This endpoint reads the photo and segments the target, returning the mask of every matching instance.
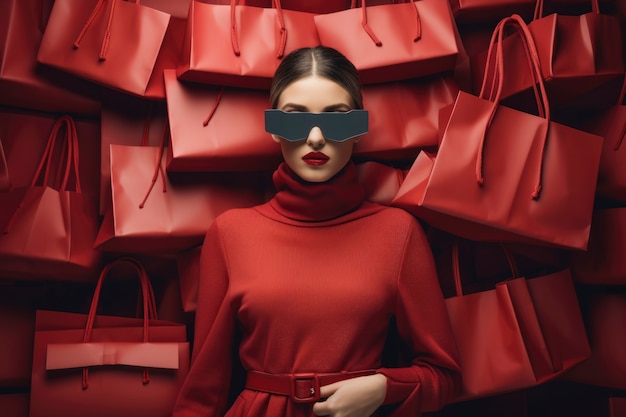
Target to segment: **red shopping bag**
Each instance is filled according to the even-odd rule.
[[[513,14],[518,14],[524,16],[531,16],[537,0],[448,0],[450,4],[455,20],[459,24],[468,24],[494,22],[498,21]]]
[[[37,58],[40,63],[52,66],[82,78],[119,90],[141,96],[145,95],[170,19],[170,15],[155,9],[140,5],[138,0],[134,2],[119,0],[56,0],[43,36]]]
[[[110,263],[103,269],[94,291],[89,314],[83,314],[41,310],[37,311],[34,343],[30,405],[30,417],[68,417],[89,415],[95,417],[170,417],[178,390],[188,372],[189,358],[189,345],[184,324],[160,320],[156,318],[154,299],[149,279],[140,263],[127,258],[120,258]],[[102,286],[105,279],[124,266],[131,267],[140,279],[143,303],[143,318],[132,318],[98,315],[97,310]]]
[[[623,103],[626,90],[626,79],[619,98],[614,106],[586,117],[582,117],[572,123],[577,128],[604,137],[604,143],[599,168],[597,188],[596,192],[598,196],[617,201],[626,202],[626,158],[626,107]]]
[[[0,110],[0,139],[4,152],[10,183],[13,188],[30,186],[43,154],[49,140],[49,136],[58,118],[56,114],[36,112],[14,108],[5,108]],[[79,160],[84,162],[79,166],[79,172],[82,192],[93,200],[93,204],[97,204],[99,175],[97,163],[99,157],[100,121],[89,118],[74,118],[74,124],[76,129],[78,144]]]
[[[453,103],[460,88],[451,76],[437,75],[416,80],[392,82],[374,85],[364,85],[363,90],[363,98],[364,108],[369,111],[369,130],[354,147],[354,156],[359,158],[398,163],[411,163],[422,149],[438,146],[439,126],[438,114],[440,109]],[[401,103],[402,105],[390,105],[390,103]]]
[[[626,390],[626,375],[624,371],[626,367],[626,351],[622,348],[626,342],[626,332],[624,332],[624,324],[626,320],[626,294],[622,291],[611,292],[605,291],[600,291],[587,294],[587,299],[583,300],[582,305],[591,347],[591,356],[588,360],[573,368],[563,376],[563,379],[584,384],[611,388],[621,390]]]
[[[100,209],[100,214],[104,214],[107,209],[111,207],[111,172],[110,145],[115,144],[119,145],[146,146],[159,146],[167,120],[167,111],[165,103],[149,100],[127,97],[125,101],[117,100],[113,102],[103,102],[101,114],[100,167],[100,191],[99,195]]]
[[[452,108],[451,115],[443,128],[442,141],[435,155],[422,152],[416,159],[392,204],[405,208],[434,227],[472,240],[520,242],[574,249],[586,249],[591,222],[602,142],[601,137],[550,121],[550,108],[540,79],[538,85],[542,92],[538,96],[539,116],[506,107],[499,103],[503,81],[509,79],[508,71],[504,71],[502,54],[499,52],[495,93],[487,91],[492,81],[487,77],[479,97],[460,91]],[[518,16],[512,20],[503,20],[499,26],[518,25],[520,33],[526,33],[525,23]],[[537,71],[536,55],[533,53],[533,70]]]
[[[586,252],[575,252],[571,254],[571,267],[574,278],[578,283],[601,285],[626,285],[626,263],[624,257],[626,250],[626,208],[599,208],[595,209],[592,222],[588,248]]]
[[[99,89],[81,80],[57,70],[40,66],[36,60],[37,54],[53,1],[49,0],[5,0],[0,3],[0,49],[1,53],[0,66],[0,103],[4,105],[50,112],[96,115],[99,111],[98,95]]]
[[[98,223],[97,209],[91,198],[82,192],[79,171],[79,150],[75,124],[71,117],[63,116],[58,119],[53,127],[38,168],[29,186],[13,188],[10,192],[0,193],[0,275],[13,278],[71,280],[92,280],[101,257],[100,253],[93,249]],[[63,132],[63,140],[60,153],[55,144]]]
[[[10,179],[8,171],[8,166],[4,149],[1,138],[0,140],[0,192],[5,192],[10,190],[11,186]]]
[[[275,169],[282,159],[280,148],[264,130],[264,111],[268,106],[267,93],[259,90],[227,88],[183,82],[177,79],[174,70],[165,70],[166,99],[171,136],[171,142],[168,151],[167,171],[203,171],[207,172],[226,171],[262,171]]]
[[[273,0],[273,8],[267,8],[239,5],[237,0],[231,0],[229,5],[205,3],[197,0],[192,0],[188,18],[188,28],[183,48],[182,62],[177,71],[177,76],[184,80],[221,85],[252,88],[269,89],[273,75],[282,58],[294,50],[318,45],[319,41],[313,20],[313,14],[309,13],[283,9],[279,0]]]
[[[211,178],[189,178],[176,182],[171,180],[165,172],[165,141],[168,131],[165,126],[161,143],[159,147],[110,145],[112,206],[106,213],[95,242],[96,248],[106,251],[133,253],[175,252],[201,243],[210,225],[219,214],[230,208],[252,206],[264,202],[265,193],[258,175],[251,176],[216,174]]]
[[[453,243],[453,271],[457,296],[446,298],[446,302],[459,352],[463,379],[463,389],[456,401],[461,401],[500,394],[530,387],[552,380],[588,358],[590,351],[583,321],[571,276],[567,270],[528,279],[518,276],[512,261],[513,278],[499,282],[494,288],[468,294],[463,294],[458,261],[458,242]]]
[[[342,11],[314,16],[321,44],[338,50],[351,60],[359,71],[361,82],[365,84],[385,82],[421,77],[454,69],[459,51],[456,34],[456,26],[447,1],[431,0],[408,1],[403,3],[379,5],[368,7],[363,0],[360,8],[354,7]]]
[[[576,15],[568,15],[556,13],[544,15],[544,3],[549,4],[549,1],[537,0],[534,18],[528,25],[532,38],[538,51],[541,71],[550,101],[554,107],[563,107],[606,108],[616,101],[624,76],[625,69],[620,19],[616,16],[600,12],[599,0],[589,0],[592,6],[592,12]],[[515,33],[504,41],[503,47],[511,65],[510,79],[503,88],[502,97],[507,98],[518,93],[523,97],[533,89],[533,79],[525,70],[523,64],[516,65],[525,61],[523,44]],[[486,52],[476,56],[473,64],[475,86],[481,85],[485,66]],[[595,90],[600,89],[604,94],[595,94]],[[607,83],[613,88],[604,88]]]

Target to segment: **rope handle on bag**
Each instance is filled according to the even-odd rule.
[[[95,288],[88,316],[82,343],[89,343],[93,329],[102,286],[105,279],[113,268],[122,264],[130,265],[137,274],[140,283],[142,299],[143,313],[143,343],[149,342],[149,319],[157,319],[154,293],[146,272],[142,264],[133,258],[129,257],[123,257],[115,260],[106,265],[102,270]],[[83,390],[87,389],[89,385],[88,376],[88,368],[84,367],[82,371],[82,386]],[[142,382],[146,384],[150,382],[149,377],[148,368],[143,368]]]
[[[111,31],[113,18],[117,2],[123,0],[110,0],[111,4],[105,32],[103,38],[99,55],[99,60],[103,61],[106,60],[111,36]],[[74,49],[78,49],[86,33],[102,10],[103,10],[105,3],[109,0],[98,0],[92,12],[73,44]],[[139,5],[141,0],[134,0],[135,4]]]
[[[55,146],[59,132],[64,124],[66,129],[65,136],[65,140],[63,148],[65,159],[65,167],[63,171],[63,178],[61,182],[54,185],[60,190],[67,190],[70,173],[73,171],[75,182],[75,191],[81,194],[81,188],[79,174],[79,152],[75,122],[71,116],[62,116],[56,120],[49,135],[47,143],[38,167],[31,182],[31,186],[36,186],[43,172],[42,185],[46,185],[49,180],[50,170],[54,157]]]
[[[7,160],[5,155],[4,148],[0,137],[0,192],[6,191],[10,191],[11,187]]]
[[[544,5],[545,1],[543,0],[537,0],[536,3],[534,13],[533,20],[537,20],[543,17],[544,17]],[[595,13],[600,13],[599,0],[590,0],[592,8],[592,12]]]
[[[485,131],[479,143],[475,167],[477,183],[482,186],[484,180],[482,169],[482,164],[486,131],[493,121],[502,93],[504,78],[504,62],[502,45],[504,31],[509,25],[515,28],[520,36],[529,64],[533,80],[533,88],[538,106],[539,116],[545,118],[549,123],[550,119],[550,108],[540,66],[539,56],[531,34],[524,20],[516,14],[501,20],[496,27],[493,34],[488,54],[485,72],[481,89],[481,98],[485,98],[485,87],[490,69],[492,49],[495,41],[496,53],[494,73],[492,83],[498,80],[494,95],[493,84],[488,99],[494,103],[491,114],[485,127]],[[531,197],[534,201],[539,198],[542,187],[543,167],[543,162],[548,133],[547,127],[544,138],[539,166],[539,171],[537,183]]]
[[[276,53],[278,59],[282,59],[285,53],[287,37],[287,29],[285,23],[280,0],[272,0],[272,4],[277,11],[278,22],[280,27],[280,42],[277,46]],[[230,7],[231,15],[230,13],[231,25],[231,44],[233,52],[236,56],[240,56],[241,52],[238,37],[238,31],[236,19],[236,7],[238,4],[238,0],[230,0]]]
[[[459,238],[454,238],[452,245],[452,269],[454,282],[455,286],[456,296],[461,296],[464,294],[461,279],[460,269],[459,252]],[[513,278],[520,278],[519,272],[516,266],[513,256],[507,247],[502,243],[500,243],[500,247],[502,248],[504,253]]]
[[[143,209],[149,196],[150,195],[159,176],[159,173],[162,179],[162,191],[163,193],[167,192],[166,175],[162,165],[162,159],[166,143],[169,137],[169,124],[166,118],[159,146],[159,149],[155,163],[155,168],[150,185],[144,197],[140,203],[138,208]],[[142,139],[142,145],[148,141],[147,137],[149,130],[149,117],[147,120],[147,128],[144,124],[144,136]]]
[[[371,38],[375,45],[379,47],[383,45],[379,38],[376,35],[373,30],[368,23],[366,7],[366,0],[361,0],[362,18],[361,26],[368,35]],[[415,6],[412,8],[414,12],[416,20],[416,31],[412,42],[418,42],[421,38],[421,21],[418,8],[415,0],[409,0],[408,2]],[[351,0],[351,8],[356,8],[357,0]]]

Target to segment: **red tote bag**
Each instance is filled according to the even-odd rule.
[[[93,247],[98,225],[97,208],[90,197],[82,192],[79,171],[79,150],[75,124],[71,117],[63,116],[57,120],[50,133],[49,138],[38,168],[29,186],[15,188],[0,195],[0,276],[39,280],[47,279],[92,281],[101,256]],[[61,151],[55,145],[62,132],[63,136]]]
[[[457,296],[447,298],[446,303],[459,352],[464,387],[456,402],[510,392],[534,386],[551,380],[590,357],[590,350],[580,309],[571,276],[567,270],[529,279],[519,277],[511,260],[514,278],[499,282],[494,288],[469,294],[463,294],[459,268],[458,243],[452,245],[453,253],[453,272]]]
[[[88,115],[97,115],[99,111],[98,88],[63,72],[38,65],[36,58],[53,3],[53,0],[3,0],[0,4],[0,73],[0,103],[4,105],[48,112]]]
[[[589,385],[604,387],[620,390],[626,390],[626,375],[624,371],[626,367],[626,351],[623,347],[626,342],[626,332],[624,332],[624,323],[626,323],[626,295],[623,291],[613,292],[595,292],[588,295],[589,299],[583,303],[583,313],[586,321],[592,355],[589,359],[574,368],[563,376],[563,379]]]
[[[369,130],[354,147],[353,154],[358,158],[399,163],[411,163],[422,149],[436,147],[439,141],[439,109],[453,103],[460,88],[451,76],[436,75],[415,80],[393,82],[363,86],[363,100],[364,108],[369,111]]]
[[[166,157],[163,144],[159,147],[111,145],[111,171],[112,207],[105,215],[94,246],[100,250],[126,253],[167,252],[173,253],[201,243],[214,218],[229,208],[253,206],[264,202],[265,193],[257,176],[250,176],[217,174],[210,178],[199,178],[194,181],[187,180],[171,181],[164,168]]]
[[[626,207],[619,208],[599,208],[594,211],[589,241],[588,250],[584,252],[575,252],[571,254],[571,267],[574,278],[578,283],[597,285],[619,285],[626,286],[626,263],[624,259],[626,252]]]
[[[74,75],[117,90],[141,96],[145,95],[170,19],[170,15],[155,9],[142,6],[139,1],[109,0],[56,0],[37,55],[38,61]]]
[[[602,142],[603,138],[550,121],[550,109],[541,80],[538,84],[542,91],[538,96],[539,116],[506,107],[498,103],[505,75],[502,55],[500,52],[495,97],[490,97],[486,88],[478,97],[461,91],[458,95],[443,131],[442,141],[435,155],[422,152],[412,166],[392,204],[406,209],[433,226],[471,240],[520,242],[574,249],[586,249],[591,222]],[[513,20],[522,34],[526,32],[526,26],[519,16]],[[533,54],[534,70],[537,71],[536,54]],[[503,20],[499,27],[510,24],[511,20]],[[484,86],[492,82],[486,77]]]
[[[170,417],[179,388],[188,371],[190,357],[185,325],[156,319],[153,293],[149,279],[140,263],[126,258],[120,258],[110,263],[103,269],[95,289],[89,313],[83,314],[41,310],[37,311],[34,343],[30,405],[30,417],[75,417],[88,415],[94,417]],[[140,280],[143,300],[143,318],[132,318],[98,315],[97,310],[102,285],[105,279],[123,266],[133,268]]]
[[[599,170],[597,188],[596,192],[598,196],[621,202],[626,202],[626,155],[626,107],[623,103],[626,90],[626,79],[620,96],[615,105],[591,116],[580,118],[572,123],[578,128],[603,137],[604,141]]]
[[[168,150],[167,171],[178,171],[212,172],[221,171],[255,171],[274,170],[282,160],[281,149],[264,129],[264,110],[269,107],[267,92],[249,89],[226,88],[182,82],[176,78],[175,70],[164,71],[171,140]]]
[[[282,9],[280,0],[273,0],[274,7],[268,8],[240,5],[237,0],[231,0],[229,5],[205,3],[197,0],[192,0],[189,12],[186,38],[184,44],[182,62],[177,71],[177,75],[180,79],[205,83],[238,87],[269,89],[273,75],[282,58],[294,50],[318,45],[319,41],[311,13]]]
[[[339,12],[316,15],[315,21],[321,44],[338,50],[351,60],[359,71],[361,82],[365,84],[387,82],[415,78],[455,69],[459,48],[456,35],[456,26],[447,1],[433,0],[408,1],[404,3],[379,5],[368,7],[363,0],[360,8],[354,7]]]
[[[580,15],[568,15],[556,13],[544,15],[544,3],[550,5],[551,1],[537,0],[534,18],[530,22],[528,26],[539,55],[540,66],[550,102],[556,107],[583,107],[589,109],[606,108],[616,101],[625,73],[620,17],[600,12],[599,0],[589,0],[593,11]],[[533,80],[526,71],[515,70],[525,66],[516,64],[524,61],[524,49],[518,36],[511,36],[505,40],[503,47],[511,65],[512,70],[510,79],[503,88],[502,97],[505,98],[521,92],[532,92]],[[479,87],[483,76],[486,53],[478,55],[473,63],[475,85]],[[595,90],[600,90],[603,94],[596,94]]]

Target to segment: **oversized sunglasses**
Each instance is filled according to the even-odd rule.
[[[342,142],[355,137],[359,136],[368,132],[368,110],[352,110],[345,112],[324,112],[320,113],[302,112],[287,112],[277,109],[269,109],[265,111],[265,128],[266,132],[276,135],[289,141],[297,141],[307,139],[312,128],[317,126],[321,129],[325,138],[337,142]]]

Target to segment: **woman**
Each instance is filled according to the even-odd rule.
[[[422,229],[414,218],[402,210],[364,202],[364,191],[356,180],[351,151],[363,129],[362,97],[356,69],[345,57],[329,47],[304,48],[286,56],[276,72],[270,94],[272,109],[266,113],[266,128],[281,147],[284,161],[272,175],[277,193],[268,203],[252,208],[230,210],[217,218],[206,235],[201,256],[201,272],[191,369],[175,406],[174,417],[209,416],[336,416],[364,416],[376,415],[411,416],[440,408],[456,396],[460,383],[455,346],[429,246]],[[383,367],[383,351],[391,329],[396,329],[409,355],[408,362],[400,367]],[[246,386],[229,409],[228,400],[235,336],[240,333],[238,356],[246,372]]]

